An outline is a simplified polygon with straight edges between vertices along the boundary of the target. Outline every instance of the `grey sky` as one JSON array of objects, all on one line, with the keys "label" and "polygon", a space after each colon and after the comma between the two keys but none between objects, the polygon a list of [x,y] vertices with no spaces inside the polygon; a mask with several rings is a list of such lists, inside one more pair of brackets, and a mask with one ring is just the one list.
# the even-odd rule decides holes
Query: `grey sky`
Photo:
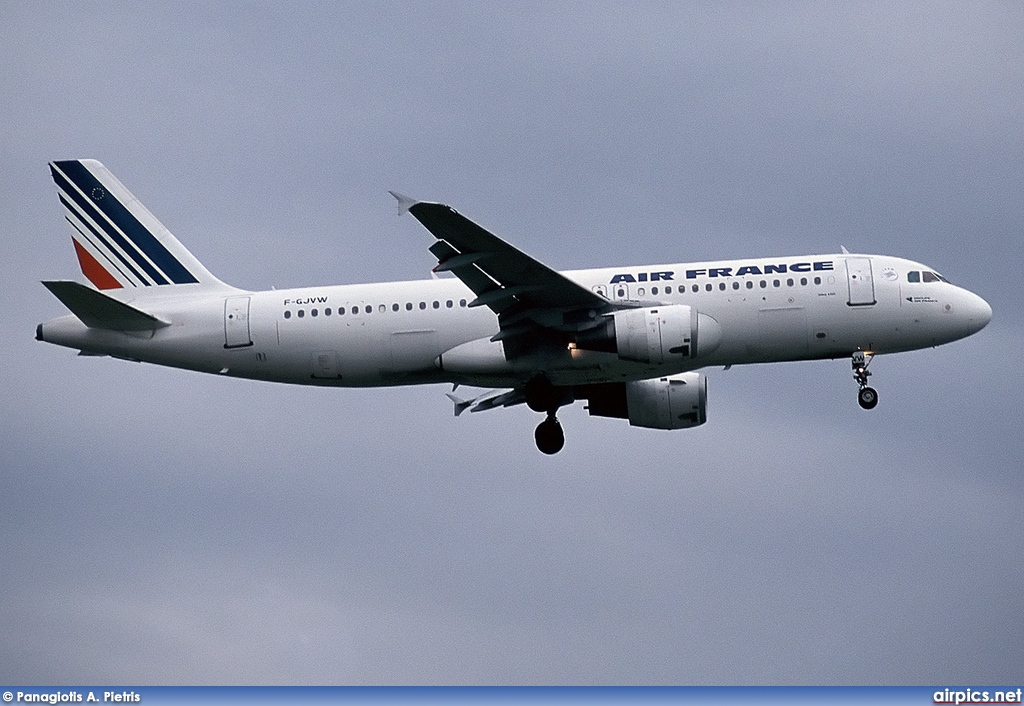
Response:
[{"label": "grey sky", "polygon": [[[1018,683],[1024,661],[1024,572],[1022,395],[1024,214],[1024,7],[1019,3],[312,4],[22,3],[0,3],[1,228],[9,250],[0,263],[3,414],[0,439],[0,683]],[[854,250],[898,255],[925,262],[990,301],[996,317],[979,336],[938,349],[877,359],[872,367],[882,403],[870,414],[858,409],[847,360],[710,370],[709,423],[693,431],[651,432],[565,410],[566,449],[551,459],[532,448],[536,415],[523,408],[453,418],[444,387],[376,390],[297,389],[89,358],[32,340],[34,324],[65,313],[39,279],[80,277],[45,162],[80,157],[100,158],[217,275],[238,287],[261,288],[427,277],[431,237],[411,218],[398,219],[387,189],[447,202],[553,267],[564,268]]]}]

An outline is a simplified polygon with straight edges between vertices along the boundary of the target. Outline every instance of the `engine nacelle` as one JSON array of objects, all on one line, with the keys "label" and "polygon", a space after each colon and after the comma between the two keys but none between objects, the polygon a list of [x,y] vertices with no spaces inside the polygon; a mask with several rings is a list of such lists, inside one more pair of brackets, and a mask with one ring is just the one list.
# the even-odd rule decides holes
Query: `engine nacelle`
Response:
[{"label": "engine nacelle", "polygon": [[706,422],[707,379],[701,372],[687,372],[681,374],[647,380],[589,386],[585,393],[589,403],[588,408],[591,415],[628,419],[632,426],[660,429],[677,429],[698,426]]},{"label": "engine nacelle", "polygon": [[668,362],[686,360],[705,356],[717,348],[721,340],[721,328],[716,320],[688,305],[665,305],[655,307],[617,311],[612,314],[610,325],[581,336],[578,340],[579,347],[614,352],[622,359],[644,363],[661,364]]}]

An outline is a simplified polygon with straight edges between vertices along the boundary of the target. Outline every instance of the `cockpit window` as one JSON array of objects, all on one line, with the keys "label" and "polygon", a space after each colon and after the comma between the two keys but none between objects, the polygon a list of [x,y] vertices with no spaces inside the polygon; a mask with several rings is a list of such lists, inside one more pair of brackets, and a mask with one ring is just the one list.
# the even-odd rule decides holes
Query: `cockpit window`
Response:
[{"label": "cockpit window", "polygon": [[923,283],[944,282],[949,282],[946,279],[937,273],[929,271],[924,271],[920,272],[916,271],[910,271],[907,276],[908,282],[912,283],[925,282]]}]

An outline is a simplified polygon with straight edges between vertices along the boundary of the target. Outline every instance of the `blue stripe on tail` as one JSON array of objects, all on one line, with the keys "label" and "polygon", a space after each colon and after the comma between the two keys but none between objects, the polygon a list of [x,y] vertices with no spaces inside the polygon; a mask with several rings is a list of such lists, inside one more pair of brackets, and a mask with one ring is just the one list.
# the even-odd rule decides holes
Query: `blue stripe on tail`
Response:
[{"label": "blue stripe on tail", "polygon": [[[112,246],[106,235],[95,228],[65,196],[63,188],[61,188],[58,198],[67,211],[75,215],[77,221],[86,227],[93,237],[89,239],[70,217],[66,216],[66,220],[89,242],[110,261],[110,257],[105,252],[112,253],[130,274],[148,287],[151,283],[132,264],[135,260],[134,255],[131,261],[117,249]],[[128,279],[126,275],[116,263],[112,263],[123,278]],[[97,247],[95,240],[104,247]],[[130,249],[126,251],[131,254],[134,250]]]},{"label": "blue stripe on tail", "polygon": [[[130,211],[111,194],[87,168],[77,160],[54,162],[51,166],[51,173],[59,188],[66,194],[101,227],[108,236],[144,270],[148,273],[156,284],[167,284],[169,280],[175,284],[191,284],[200,281],[180,263]],[[149,261],[138,255],[139,250],[148,257]],[[121,233],[136,247],[131,247]],[[82,194],[88,195],[91,200],[84,198]],[[99,218],[100,211],[106,218]]]}]

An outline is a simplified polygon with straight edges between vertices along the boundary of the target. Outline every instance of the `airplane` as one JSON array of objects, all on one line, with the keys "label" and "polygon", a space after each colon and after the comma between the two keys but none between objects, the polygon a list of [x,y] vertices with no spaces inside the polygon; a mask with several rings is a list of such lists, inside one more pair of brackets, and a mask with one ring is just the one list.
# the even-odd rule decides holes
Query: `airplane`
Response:
[{"label": "airplane", "polygon": [[[773,362],[849,358],[861,408],[874,409],[879,395],[868,383],[873,356],[937,346],[972,335],[989,324],[993,310],[982,297],[955,285],[926,265],[893,256],[842,253],[562,271],[550,268],[442,203],[418,201],[394,192],[400,214],[411,213],[436,239],[428,249],[438,261],[431,279],[248,292],[228,285],[211,274],[102,163],[94,160],[68,160],[49,163],[81,270],[92,286],[69,280],[41,282],[73,313],[36,326],[37,340],[77,349],[82,356],[105,356],[241,378],[307,385],[350,387],[451,383],[455,415],[523,404],[546,417],[535,430],[535,444],[544,455],[560,452],[566,440],[556,412],[580,400],[592,416],[624,419],[634,426],[665,430],[695,427],[707,421],[707,379],[702,368]],[[460,385],[486,389],[485,393],[464,398],[455,393]]]}]

